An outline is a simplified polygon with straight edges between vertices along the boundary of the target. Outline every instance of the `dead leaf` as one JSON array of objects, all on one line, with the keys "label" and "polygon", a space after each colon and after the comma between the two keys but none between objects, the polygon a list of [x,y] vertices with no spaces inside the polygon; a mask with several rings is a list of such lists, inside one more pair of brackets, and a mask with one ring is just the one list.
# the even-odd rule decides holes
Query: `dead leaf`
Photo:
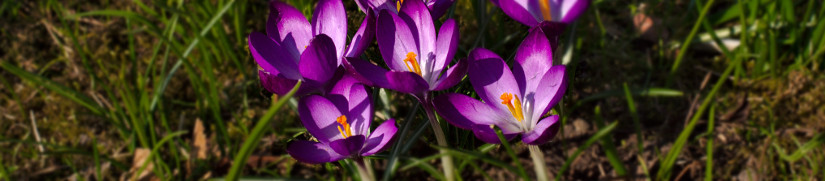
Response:
[{"label": "dead leaf", "polygon": [[660,39],[665,39],[667,35],[667,31],[662,27],[661,19],[656,17],[649,16],[643,12],[646,8],[647,4],[643,3],[639,6],[638,13],[634,14],[633,20],[633,24],[636,29],[639,33],[642,39],[650,41],[657,41]]},{"label": "dead leaf", "polygon": [[207,154],[208,148],[206,135],[204,133],[204,127],[202,122],[199,117],[196,121],[193,132],[193,152],[195,153],[196,159],[205,159],[207,158]]},{"label": "dead leaf", "polygon": [[152,172],[153,168],[153,164],[147,164],[145,168],[140,174],[139,176],[135,177],[134,175],[143,165],[147,162],[150,157],[150,153],[151,153],[150,149],[144,148],[137,148],[135,151],[133,159],[133,163],[132,167],[129,172],[129,179],[134,178],[138,178],[135,180],[150,180],[149,176]]}]

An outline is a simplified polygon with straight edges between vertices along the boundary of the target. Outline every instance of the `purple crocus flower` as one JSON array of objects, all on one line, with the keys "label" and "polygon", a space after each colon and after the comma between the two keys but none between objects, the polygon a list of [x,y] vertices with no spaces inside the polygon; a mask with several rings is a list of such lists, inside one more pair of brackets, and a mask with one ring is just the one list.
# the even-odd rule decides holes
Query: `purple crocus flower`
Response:
[{"label": "purple crocus flower", "polygon": [[558,116],[554,115],[540,119],[548,111],[562,98],[566,87],[565,69],[563,65],[552,65],[552,52],[550,45],[541,28],[534,27],[516,51],[514,67],[512,73],[504,61],[497,54],[485,49],[476,49],[471,52],[469,57],[470,65],[468,76],[481,101],[462,94],[452,93],[441,95],[433,101],[437,112],[448,122],[460,128],[473,130],[477,138],[489,143],[501,143],[491,126],[500,127],[506,138],[511,139],[521,133],[523,143],[534,145],[545,143],[553,137],[558,129]]},{"label": "purple crocus flower", "polygon": [[[377,12],[386,9],[396,13],[400,11],[400,7],[404,2],[404,0],[355,0],[356,3],[361,11],[365,12],[370,9]],[[429,11],[432,16],[437,19],[443,15],[453,4],[456,0],[418,0],[425,4]]]},{"label": "purple crocus flower", "polygon": [[391,70],[387,70],[357,58],[348,58],[344,63],[346,68],[367,85],[391,89],[404,93],[414,94],[419,100],[426,99],[427,92],[447,89],[459,82],[465,74],[467,66],[462,59],[443,74],[448,64],[454,57],[458,42],[458,31],[455,20],[449,19],[444,22],[436,35],[434,25],[426,6],[421,1],[413,0],[404,3],[398,15],[385,9],[380,11],[377,20],[376,32],[382,32],[375,37],[384,61]]},{"label": "purple crocus flower", "polygon": [[501,8],[503,12],[520,23],[533,27],[544,21],[558,22],[567,24],[571,23],[583,13],[589,4],[589,0],[491,0],[495,5]]},{"label": "purple crocus flower", "polygon": [[374,19],[368,16],[364,21],[347,49],[345,47],[347,32],[347,22],[345,10],[341,0],[320,0],[313,15],[312,22],[307,21],[306,17],[294,7],[279,1],[270,1],[270,12],[266,27],[267,35],[257,32],[251,33],[248,38],[249,47],[252,54],[259,67],[259,75],[263,86],[270,92],[281,95],[286,93],[300,80],[304,81],[299,91],[298,95],[322,90],[328,81],[332,78],[335,71],[340,65],[343,56],[359,56],[372,40],[373,28],[367,28]]},{"label": "purple crocus flower", "polygon": [[288,146],[287,151],[292,157],[299,161],[313,164],[336,161],[341,159],[368,156],[384,150],[397,131],[393,118],[381,124],[371,133],[369,132],[373,108],[370,96],[364,86],[355,79],[345,75],[323,96],[313,94],[302,98],[299,102],[298,109],[302,123],[310,134],[316,138],[318,142],[299,140],[294,141]]}]

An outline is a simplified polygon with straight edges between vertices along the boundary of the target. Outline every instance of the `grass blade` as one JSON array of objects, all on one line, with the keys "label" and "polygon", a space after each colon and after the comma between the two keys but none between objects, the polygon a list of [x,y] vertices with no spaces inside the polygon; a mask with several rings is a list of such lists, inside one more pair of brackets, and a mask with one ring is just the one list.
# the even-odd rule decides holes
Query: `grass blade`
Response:
[{"label": "grass blade", "polygon": [[559,171],[556,178],[557,181],[561,179],[563,174],[571,165],[574,160],[585,150],[589,148],[592,144],[606,136],[616,128],[618,124],[618,122],[614,122],[602,128],[595,134],[590,138],[581,146],[567,159],[562,167]]},{"label": "grass blade", "polygon": [[30,73],[11,64],[9,60],[0,62],[0,67],[11,73],[16,75],[22,79],[28,81],[32,82],[33,84],[42,86],[59,94],[89,109],[93,113],[98,115],[103,114],[104,109],[90,98],[70,88],[64,86],[53,81],[38,75]]}]

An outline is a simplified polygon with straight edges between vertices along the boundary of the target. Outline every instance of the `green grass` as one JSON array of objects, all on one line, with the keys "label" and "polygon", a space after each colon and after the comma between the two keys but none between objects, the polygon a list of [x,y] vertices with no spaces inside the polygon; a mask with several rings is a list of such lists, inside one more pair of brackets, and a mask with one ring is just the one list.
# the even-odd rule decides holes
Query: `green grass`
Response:
[{"label": "green grass", "polygon": [[[312,166],[295,162],[284,150],[291,140],[312,138],[301,125],[289,96],[274,98],[259,86],[255,64],[248,50],[246,38],[251,31],[264,32],[268,9],[266,1],[101,1],[97,2],[44,0],[40,1],[3,1],[0,5],[0,71],[0,167],[0,180],[76,178],[102,180],[134,178],[143,171],[163,180],[231,179],[299,179],[344,180],[359,178],[351,161]],[[567,96],[553,111],[561,115],[562,130],[554,141],[542,146],[550,174],[555,180],[588,180],[622,178],[661,180],[683,179],[731,180],[750,170],[762,178],[772,180],[823,180],[823,158],[825,98],[825,3],[815,0],[767,0],[613,1],[593,0],[584,15],[567,29],[554,58],[569,59]],[[503,145],[484,144],[467,131],[442,123],[450,148],[435,146],[419,104],[408,96],[393,91],[373,89],[377,115],[398,120],[399,136],[387,151],[368,157],[380,180],[442,178],[438,149],[453,157],[457,174],[463,180],[534,179],[526,146],[515,140]],[[446,16],[459,20],[461,39],[456,59],[465,57],[473,48],[486,47],[513,64],[514,51],[528,31],[486,0],[459,0]],[[204,120],[210,150],[208,159],[195,160],[192,128],[196,119]],[[648,40],[633,25],[633,17],[641,13],[655,20],[654,29],[661,33]],[[363,16],[352,1],[345,0],[350,35],[355,32]],[[310,18],[316,1],[286,0]],[[456,92],[478,97],[467,79],[452,89],[436,93]],[[133,167],[133,156],[137,149],[150,149],[149,162]],[[381,64],[380,54],[374,45],[361,57]],[[36,117],[37,127],[31,123],[29,111]],[[730,42],[738,42],[738,46],[723,46]],[[251,158],[265,160],[251,163]]]}]

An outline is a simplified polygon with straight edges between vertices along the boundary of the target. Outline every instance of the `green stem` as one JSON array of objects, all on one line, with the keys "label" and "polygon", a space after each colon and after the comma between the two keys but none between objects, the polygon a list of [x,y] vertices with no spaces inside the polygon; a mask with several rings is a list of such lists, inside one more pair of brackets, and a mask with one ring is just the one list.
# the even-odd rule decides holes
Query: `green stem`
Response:
[{"label": "green stem", "polygon": [[534,164],[534,168],[537,176],[537,180],[540,181],[548,181],[549,179],[547,172],[548,173],[545,162],[544,161],[544,155],[537,145],[528,145],[528,148]]},{"label": "green stem", "polygon": [[238,180],[241,170],[245,164],[246,161],[262,137],[265,130],[272,128],[269,123],[271,122],[273,117],[280,109],[295,93],[301,85],[303,81],[298,81],[294,87],[287,94],[282,97],[278,98],[278,101],[272,106],[268,109],[264,116],[259,119],[252,132],[249,136],[244,142],[241,149],[235,157],[233,161],[232,166],[225,180]]},{"label": "green stem", "polygon": [[356,162],[356,167],[358,172],[360,176],[362,181],[374,181],[375,179],[374,175],[372,174],[371,173],[371,169],[366,168],[368,167],[366,163],[365,165],[365,160],[362,156],[361,158],[356,158],[352,159]]},{"label": "green stem", "polygon": [[[446,140],[444,133],[436,117],[432,105],[427,103],[423,103],[424,109],[429,119],[429,123],[430,123],[432,127],[437,140],[438,145],[442,147],[449,147]],[[455,181],[453,163],[452,157],[450,157],[447,150],[440,149],[440,153],[444,156],[441,156],[442,164],[444,175],[447,181]]]}]

